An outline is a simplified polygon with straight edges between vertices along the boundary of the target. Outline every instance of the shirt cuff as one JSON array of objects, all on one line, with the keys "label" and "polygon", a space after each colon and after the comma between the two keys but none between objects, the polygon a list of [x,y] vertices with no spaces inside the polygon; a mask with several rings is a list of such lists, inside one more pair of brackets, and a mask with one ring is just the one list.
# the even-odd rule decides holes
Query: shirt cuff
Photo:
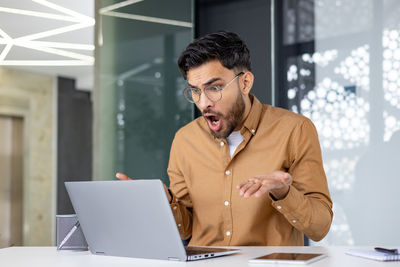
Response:
[{"label": "shirt cuff", "polygon": [[289,189],[289,190],[286,196],[282,199],[281,200],[277,200],[272,194],[269,195],[272,201],[272,206],[280,212],[283,213],[295,211],[297,208],[300,200],[299,197],[300,192],[295,188],[291,185],[290,184]]}]

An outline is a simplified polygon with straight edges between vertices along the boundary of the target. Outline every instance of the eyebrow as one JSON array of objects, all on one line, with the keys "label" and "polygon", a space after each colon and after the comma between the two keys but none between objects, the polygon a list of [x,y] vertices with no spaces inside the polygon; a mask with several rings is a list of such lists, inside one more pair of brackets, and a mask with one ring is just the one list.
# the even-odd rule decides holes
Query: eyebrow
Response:
[{"label": "eyebrow", "polygon": [[[213,78],[203,84],[203,86],[207,86],[217,81],[223,80],[222,78],[218,77],[214,78]],[[188,82],[188,86],[195,88],[197,88],[197,87],[192,85],[189,83]]]}]

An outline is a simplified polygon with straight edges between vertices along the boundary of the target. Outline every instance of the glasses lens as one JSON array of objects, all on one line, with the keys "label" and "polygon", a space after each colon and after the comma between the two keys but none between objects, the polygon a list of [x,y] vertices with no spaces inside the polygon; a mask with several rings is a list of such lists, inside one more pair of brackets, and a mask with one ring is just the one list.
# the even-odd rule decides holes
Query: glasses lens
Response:
[{"label": "glasses lens", "polygon": [[220,100],[222,95],[221,92],[221,88],[218,86],[210,86],[205,88],[204,87],[204,91],[207,96],[211,101],[215,102]]},{"label": "glasses lens", "polygon": [[198,98],[198,97],[195,92],[196,91],[189,87],[187,88],[185,88],[185,90],[183,92],[184,95],[187,100],[192,103],[195,103],[197,98]]}]

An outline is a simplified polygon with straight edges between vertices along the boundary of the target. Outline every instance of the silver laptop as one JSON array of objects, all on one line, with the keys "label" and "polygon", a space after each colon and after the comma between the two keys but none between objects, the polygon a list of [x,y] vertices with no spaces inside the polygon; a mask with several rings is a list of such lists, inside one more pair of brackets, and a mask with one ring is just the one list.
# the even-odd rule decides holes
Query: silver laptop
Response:
[{"label": "silver laptop", "polygon": [[241,251],[236,249],[193,247],[185,247],[181,239],[161,180],[132,180],[130,181],[101,181],[79,182],[66,182],[65,185],[85,236],[91,253],[101,255],[120,256],[140,258],[187,261],[227,255]]}]

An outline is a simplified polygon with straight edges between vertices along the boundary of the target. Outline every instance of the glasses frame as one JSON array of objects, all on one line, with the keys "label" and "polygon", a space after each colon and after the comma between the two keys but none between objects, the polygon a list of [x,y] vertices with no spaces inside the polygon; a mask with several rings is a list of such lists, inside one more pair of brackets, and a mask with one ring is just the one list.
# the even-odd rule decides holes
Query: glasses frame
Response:
[{"label": "glasses frame", "polygon": [[[191,103],[197,103],[199,102],[201,97],[201,93],[204,93],[207,98],[214,103],[220,101],[222,98],[222,91],[229,86],[232,82],[243,74],[245,73],[243,72],[239,72],[241,73],[236,74],[234,78],[228,82],[225,86],[221,87],[218,85],[214,85],[208,86],[205,88],[213,87],[218,89],[220,95],[218,99],[216,100],[211,99],[205,91],[199,88],[193,87],[186,87],[183,91],[183,95],[185,96],[186,100],[190,102]],[[196,101],[193,100],[193,97],[190,99],[187,94],[188,91],[193,89],[200,90],[200,94],[198,94],[198,100]]]}]

